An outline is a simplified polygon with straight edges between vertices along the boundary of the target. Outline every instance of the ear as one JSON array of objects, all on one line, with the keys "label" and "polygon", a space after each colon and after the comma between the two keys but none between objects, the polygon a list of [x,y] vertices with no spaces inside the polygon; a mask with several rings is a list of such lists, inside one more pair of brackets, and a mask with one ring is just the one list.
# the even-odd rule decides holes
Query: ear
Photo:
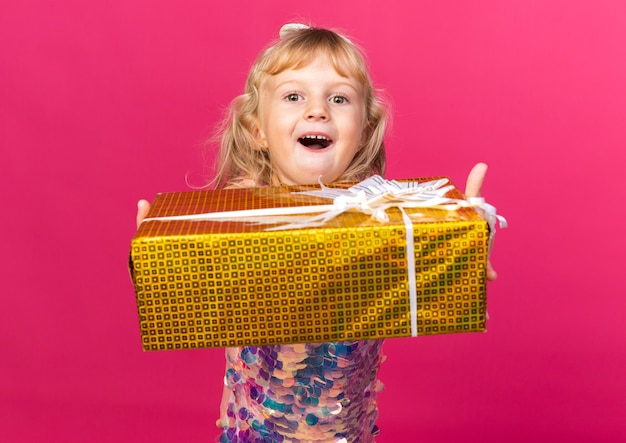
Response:
[{"label": "ear", "polygon": [[362,150],[368,142],[371,136],[372,136],[373,130],[369,125],[369,121],[366,120],[364,123],[359,144],[358,151]]},{"label": "ear", "polygon": [[263,151],[267,150],[268,145],[266,136],[262,129],[258,118],[257,118],[252,129],[253,134],[257,143],[256,144],[255,149],[261,150]]}]

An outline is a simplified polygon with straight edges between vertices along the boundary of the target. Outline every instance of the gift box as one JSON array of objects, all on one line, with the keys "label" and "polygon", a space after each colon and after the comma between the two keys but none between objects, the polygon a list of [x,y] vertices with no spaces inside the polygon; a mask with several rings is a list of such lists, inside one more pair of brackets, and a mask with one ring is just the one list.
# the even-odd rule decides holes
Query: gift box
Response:
[{"label": "gift box", "polygon": [[[375,183],[347,183],[324,186],[290,186],[157,194],[149,213],[131,242],[130,269],[136,293],[143,349],[155,350],[353,340],[485,331],[486,314],[486,271],[490,231],[489,224],[444,177],[388,182],[376,176]],[[421,188],[417,199],[413,190]]]}]

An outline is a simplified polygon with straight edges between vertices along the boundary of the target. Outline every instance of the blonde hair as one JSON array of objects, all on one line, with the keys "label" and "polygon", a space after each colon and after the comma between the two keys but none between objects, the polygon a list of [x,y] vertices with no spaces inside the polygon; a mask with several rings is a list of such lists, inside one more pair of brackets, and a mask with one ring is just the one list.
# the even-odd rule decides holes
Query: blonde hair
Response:
[{"label": "blonde hair", "polygon": [[384,103],[377,95],[368,72],[365,59],[359,48],[342,35],[327,29],[305,27],[291,32],[262,52],[249,72],[245,85],[245,92],[232,101],[227,115],[218,134],[221,138],[217,172],[213,183],[219,188],[230,186],[246,185],[279,184],[272,171],[272,163],[267,150],[261,148],[255,132],[259,103],[259,88],[265,76],[276,75],[286,70],[303,68],[312,60],[314,55],[321,54],[328,57],[335,69],[340,75],[353,78],[363,85],[366,110],[365,141],[342,176],[338,180],[358,180],[374,174],[383,174],[385,166],[384,140],[387,112]]}]

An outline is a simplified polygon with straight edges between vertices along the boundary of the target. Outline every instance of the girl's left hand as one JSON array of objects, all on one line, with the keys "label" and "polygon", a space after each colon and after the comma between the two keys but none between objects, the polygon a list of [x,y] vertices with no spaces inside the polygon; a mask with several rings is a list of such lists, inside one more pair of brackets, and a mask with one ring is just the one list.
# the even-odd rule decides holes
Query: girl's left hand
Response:
[{"label": "girl's left hand", "polygon": [[[481,191],[488,167],[485,163],[477,163],[470,172],[467,179],[465,193],[466,197],[481,197]],[[497,280],[497,274],[488,260],[487,267],[487,280],[492,281]]]}]

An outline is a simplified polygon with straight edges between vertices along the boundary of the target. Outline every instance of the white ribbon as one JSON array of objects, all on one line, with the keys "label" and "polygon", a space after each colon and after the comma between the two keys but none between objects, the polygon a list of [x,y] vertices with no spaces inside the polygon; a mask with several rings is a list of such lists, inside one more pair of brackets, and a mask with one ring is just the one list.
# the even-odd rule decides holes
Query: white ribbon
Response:
[{"label": "white ribbon", "polygon": [[406,213],[402,207],[400,209],[405,227],[407,266],[410,302],[411,322],[411,332],[413,337],[418,336],[417,325],[417,305],[416,270],[414,247],[414,241],[413,224],[410,218]]},{"label": "white ribbon", "polygon": [[[490,228],[489,251],[493,240],[497,223],[502,229],[507,227],[506,219],[496,213],[496,208],[488,203],[481,197],[470,197],[466,199],[456,199],[445,197],[446,193],[454,188],[445,178],[422,183],[412,181],[400,182],[393,180],[386,180],[377,175],[369,178],[347,189],[325,187],[320,181],[321,189],[293,193],[332,199],[333,204],[290,207],[268,208],[146,218],[142,221],[165,221],[182,220],[199,221],[203,220],[218,221],[245,221],[258,224],[278,224],[278,226],[266,228],[266,231],[311,228],[325,225],[328,221],[349,210],[356,210],[370,215],[375,219],[384,223],[390,221],[386,210],[393,207],[400,209],[406,232],[406,248],[410,298],[412,336],[417,336],[417,304],[413,226],[410,216],[403,209],[426,208],[436,208],[452,211],[464,207],[475,208],[483,213]],[[317,215],[300,217],[301,214],[320,213]]]}]

